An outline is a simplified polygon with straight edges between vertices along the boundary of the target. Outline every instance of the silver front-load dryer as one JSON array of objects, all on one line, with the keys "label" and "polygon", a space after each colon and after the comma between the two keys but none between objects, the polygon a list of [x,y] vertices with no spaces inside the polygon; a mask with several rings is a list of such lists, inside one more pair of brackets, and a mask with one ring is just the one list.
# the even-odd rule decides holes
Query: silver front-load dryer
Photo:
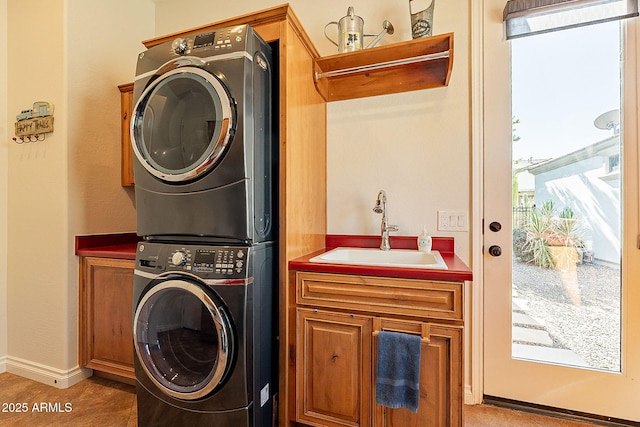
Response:
[{"label": "silver front-load dryer", "polygon": [[247,24],[176,39],[153,47],[139,55],[134,86],[131,138],[134,154],[134,168],[137,221],[137,234],[149,240],[212,242],[228,242],[234,244],[258,243],[272,240],[274,232],[273,208],[274,204],[273,152],[271,48]]},{"label": "silver front-load dryer", "polygon": [[277,382],[273,318],[276,313],[272,308],[274,297],[274,246],[270,243],[247,246],[236,246],[143,242],[137,248],[133,298],[133,316],[134,358],[139,426],[164,426],[271,427],[274,414],[273,401]]}]

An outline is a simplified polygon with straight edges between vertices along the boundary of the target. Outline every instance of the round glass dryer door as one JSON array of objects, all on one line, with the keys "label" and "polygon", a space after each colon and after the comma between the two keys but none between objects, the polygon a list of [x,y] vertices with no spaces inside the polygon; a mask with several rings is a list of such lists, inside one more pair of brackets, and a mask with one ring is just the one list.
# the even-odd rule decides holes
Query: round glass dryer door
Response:
[{"label": "round glass dryer door", "polygon": [[134,316],[134,348],[144,370],[151,380],[164,392],[174,397],[186,400],[198,399],[209,394],[225,381],[234,357],[234,336],[231,323],[222,305],[213,294],[197,284],[184,280],[167,280],[155,286],[141,299]]},{"label": "round glass dryer door", "polygon": [[213,75],[197,67],[186,66],[164,73],[144,90],[135,106],[131,123],[131,136],[134,153],[142,164],[151,174],[165,181],[176,182],[191,180],[207,172],[216,165],[225,153],[235,130],[233,103],[221,82]]}]

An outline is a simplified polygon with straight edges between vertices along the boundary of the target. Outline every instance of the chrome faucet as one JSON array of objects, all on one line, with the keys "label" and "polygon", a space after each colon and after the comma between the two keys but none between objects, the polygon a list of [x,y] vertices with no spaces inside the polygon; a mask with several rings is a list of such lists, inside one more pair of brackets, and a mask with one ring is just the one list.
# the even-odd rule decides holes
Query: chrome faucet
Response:
[{"label": "chrome faucet", "polygon": [[381,229],[381,242],[380,249],[386,251],[390,250],[389,237],[389,232],[391,231],[395,232],[399,230],[398,225],[389,225],[387,217],[387,203],[386,194],[384,190],[380,190],[377,197],[376,203],[373,209],[374,213],[382,214]]}]

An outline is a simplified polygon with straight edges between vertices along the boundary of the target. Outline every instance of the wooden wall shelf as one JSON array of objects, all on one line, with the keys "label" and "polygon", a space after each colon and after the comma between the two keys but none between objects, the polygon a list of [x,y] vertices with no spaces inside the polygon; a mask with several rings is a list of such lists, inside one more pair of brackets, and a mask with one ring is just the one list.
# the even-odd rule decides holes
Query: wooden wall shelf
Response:
[{"label": "wooden wall shelf", "polygon": [[453,33],[445,34],[347,53],[318,58],[314,62],[314,79],[317,90],[326,101],[335,101],[439,87],[448,86],[453,63]]}]

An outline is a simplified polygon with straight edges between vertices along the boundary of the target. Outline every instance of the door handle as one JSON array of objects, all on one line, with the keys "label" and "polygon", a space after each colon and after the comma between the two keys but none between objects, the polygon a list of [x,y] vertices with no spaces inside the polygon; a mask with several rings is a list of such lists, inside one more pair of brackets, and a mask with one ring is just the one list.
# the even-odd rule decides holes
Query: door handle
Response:
[{"label": "door handle", "polygon": [[500,246],[496,245],[493,245],[489,247],[488,251],[491,256],[498,257],[502,255],[502,249]]}]

